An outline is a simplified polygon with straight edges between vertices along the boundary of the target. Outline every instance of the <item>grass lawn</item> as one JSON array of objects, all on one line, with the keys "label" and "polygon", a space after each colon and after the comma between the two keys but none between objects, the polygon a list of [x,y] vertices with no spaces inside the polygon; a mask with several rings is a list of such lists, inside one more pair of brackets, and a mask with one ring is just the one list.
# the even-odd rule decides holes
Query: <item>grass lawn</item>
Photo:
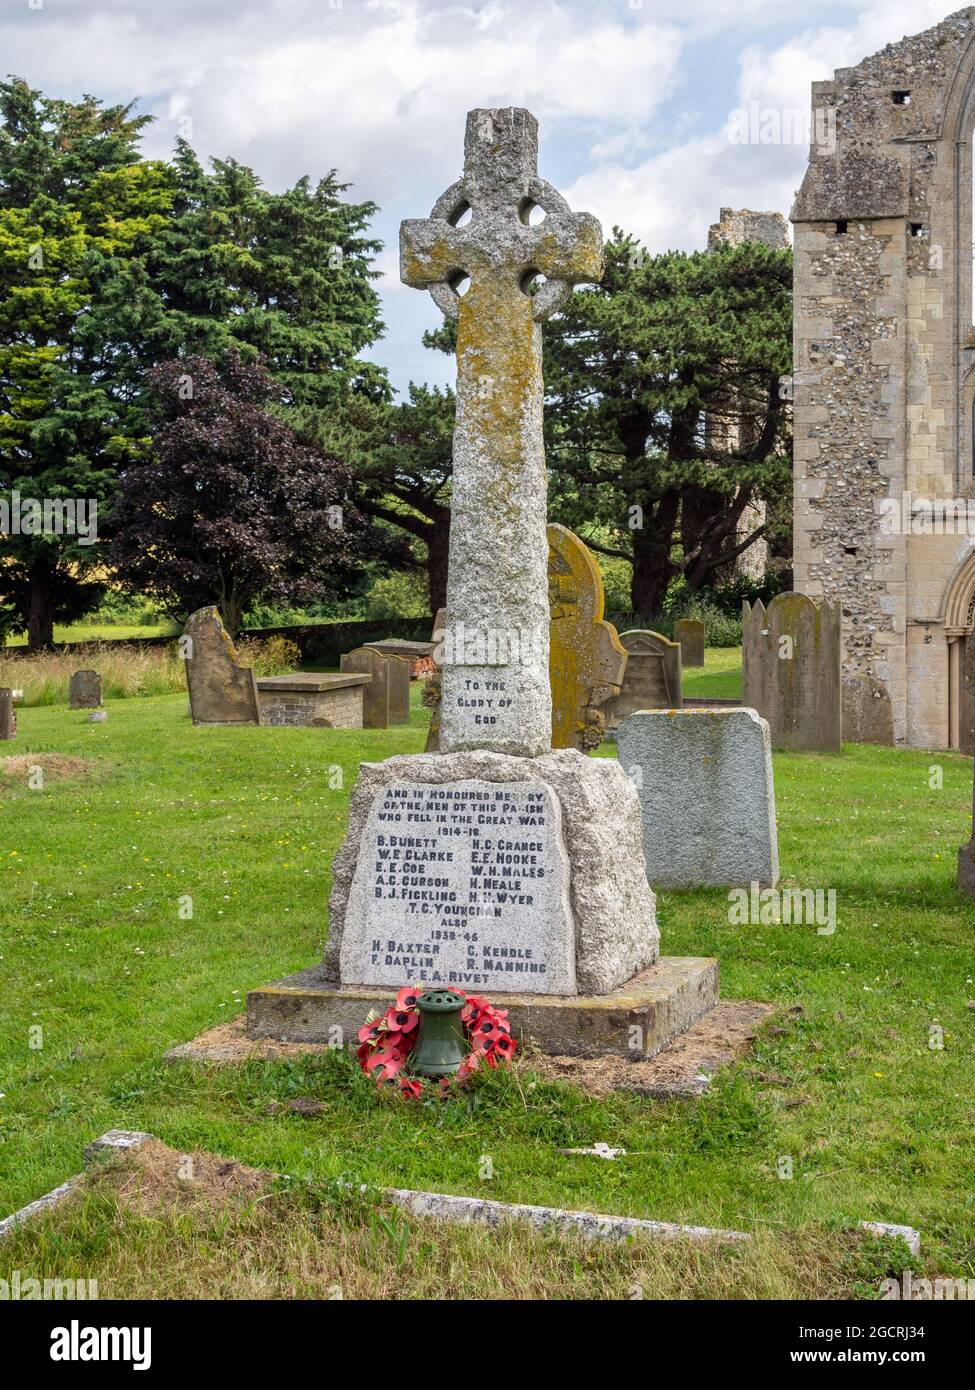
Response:
[{"label": "grass lawn", "polygon": [[[343,1055],[214,1070],[161,1064],[164,1050],[241,1011],[246,990],[314,962],[324,942],[331,859],[343,836],[348,796],[359,762],[422,749],[426,713],[416,706],[410,727],[385,731],[193,729],[183,695],[113,701],[103,726],[61,707],[24,709],[14,750],[92,760],[91,772],[29,789],[23,773],[0,783],[0,1215],[24,1204],[79,1170],[82,1145],[109,1127],[149,1130],[177,1151],[207,1150],[317,1186],[340,1177],[749,1230],[773,1237],[795,1230],[808,1245],[770,1292],[835,1288],[837,1273],[815,1258],[819,1276],[800,1274],[825,1234],[866,1219],[910,1223],[923,1231],[928,1270],[975,1278],[975,1011],[974,907],[954,890],[955,851],[970,831],[972,764],[961,756],[850,746],[841,757],[777,755],[776,785],[784,882],[837,890],[837,933],[820,937],[815,927],[731,926],[723,892],[661,893],[657,904],[665,954],[717,954],[724,996],[773,1000],[782,1011],[750,1056],[719,1077],[700,1101],[661,1103],[624,1095],[598,1101],[520,1070],[481,1079],[468,1095],[426,1108],[378,1096]],[[98,1228],[95,1192],[61,1233],[20,1234],[0,1248],[0,1267],[25,1261],[23,1241],[40,1240],[53,1266],[97,1248],[122,1282],[166,1240]],[[557,1152],[600,1140],[629,1151],[614,1163]],[[734,653],[718,651],[698,680],[732,685]],[[269,1105],[314,1095],[326,1108],[312,1119]],[[342,767],[344,788],[329,790],[328,765]],[[932,1026],[943,1028],[944,1049],[929,1047]],[[193,919],[179,915],[189,895]]]},{"label": "grass lawn", "polygon": [[727,648],[706,648],[705,653],[705,664],[703,668],[684,667],[682,671],[682,686],[685,703],[692,703],[696,699],[706,698],[721,699],[740,699],[742,694],[742,682],[741,669],[742,659],[740,647]]}]

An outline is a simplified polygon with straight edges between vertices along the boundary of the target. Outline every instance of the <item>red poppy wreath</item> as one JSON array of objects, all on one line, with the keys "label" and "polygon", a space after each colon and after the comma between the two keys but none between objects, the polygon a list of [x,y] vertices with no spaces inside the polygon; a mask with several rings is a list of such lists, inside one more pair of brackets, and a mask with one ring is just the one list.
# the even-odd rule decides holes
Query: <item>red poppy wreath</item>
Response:
[{"label": "red poppy wreath", "polygon": [[[421,1098],[424,1087],[423,1078],[404,1074],[410,1055],[419,1037],[421,1014],[417,1004],[423,991],[419,987],[405,986],[399,990],[395,1003],[381,1015],[371,1015],[357,1034],[359,1045],[357,1055],[361,1068],[367,1075],[374,1076],[379,1087],[394,1086],[405,1096]],[[465,1000],[461,1013],[461,1021],[469,1050],[454,1075],[438,1078],[436,1085],[441,1094],[445,1093],[454,1081],[462,1083],[474,1072],[484,1066],[494,1069],[508,1062],[518,1046],[511,1035],[507,1010],[496,1009],[487,999],[451,987],[451,992]]]}]

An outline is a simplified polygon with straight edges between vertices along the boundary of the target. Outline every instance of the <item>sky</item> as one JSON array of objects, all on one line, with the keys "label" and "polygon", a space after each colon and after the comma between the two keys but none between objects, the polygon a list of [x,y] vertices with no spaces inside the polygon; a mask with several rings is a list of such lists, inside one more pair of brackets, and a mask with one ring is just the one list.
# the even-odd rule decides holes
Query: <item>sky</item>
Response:
[{"label": "sky", "polygon": [[[791,6],[775,0],[316,0],[0,0],[0,71],[18,75],[50,95],[73,99],[88,91],[109,103],[132,100],[154,119],[143,142],[146,156],[166,157],[183,134],[203,158],[230,156],[253,167],[267,187],[280,191],[306,173],[314,180],[334,168],[354,200],[376,202],[385,336],[370,350],[400,392],[411,382],[452,383],[451,359],[422,347],[421,334],[442,320],[428,294],[403,287],[398,278],[398,226],[403,217],[426,217],[438,195],[461,174],[465,115],[473,106],[527,106],[540,121],[540,171],[574,207],[639,237],[651,252],[702,248],[722,206],[788,212],[805,167],[810,84],[953,12],[942,0],[824,0],[815,5]],[[773,144],[741,138],[740,112],[753,113],[751,128],[768,132],[779,117],[788,138]]]}]

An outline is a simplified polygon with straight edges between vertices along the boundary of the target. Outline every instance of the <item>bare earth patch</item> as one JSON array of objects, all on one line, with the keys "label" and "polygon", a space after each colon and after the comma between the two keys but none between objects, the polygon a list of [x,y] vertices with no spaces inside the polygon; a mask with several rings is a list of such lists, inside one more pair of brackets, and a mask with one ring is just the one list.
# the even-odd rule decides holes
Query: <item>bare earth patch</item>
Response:
[{"label": "bare earth patch", "polygon": [[40,767],[43,771],[45,781],[59,781],[73,779],[91,779],[103,764],[93,760],[50,753],[37,753],[11,756],[0,758],[0,776],[9,781],[26,782],[34,769]]},{"label": "bare earth patch", "polygon": [[649,1061],[632,1061],[620,1056],[582,1058],[534,1053],[525,1059],[525,1064],[545,1078],[569,1081],[591,1096],[599,1097],[615,1090],[630,1091],[653,1098],[686,1097],[700,1094],[705,1091],[714,1072],[748,1050],[762,1024],[774,1010],[774,1005],[752,1001],[721,1001],[665,1050]]},{"label": "bare earth patch", "polygon": [[95,1172],[90,1178],[91,1182],[107,1181],[123,1206],[147,1215],[156,1210],[198,1205],[221,1210],[229,1204],[249,1201],[266,1191],[273,1180],[273,1175],[207,1152],[181,1153],[155,1139],[150,1138],[129,1153],[121,1165]]}]

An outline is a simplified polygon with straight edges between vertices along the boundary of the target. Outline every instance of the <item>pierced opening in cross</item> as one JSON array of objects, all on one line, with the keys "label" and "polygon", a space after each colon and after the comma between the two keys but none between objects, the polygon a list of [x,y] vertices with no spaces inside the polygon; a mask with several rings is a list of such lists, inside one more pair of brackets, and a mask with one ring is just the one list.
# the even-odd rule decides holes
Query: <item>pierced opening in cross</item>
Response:
[{"label": "pierced opening in cross", "polygon": [[447,219],[451,226],[458,227],[465,227],[470,223],[473,214],[470,203],[465,200],[460,202]]},{"label": "pierced opening in cross", "polygon": [[470,277],[464,270],[456,270],[446,279],[449,286],[458,297],[462,297],[469,290],[471,282]]},{"label": "pierced opening in cross", "polygon": [[521,222],[527,226],[538,226],[546,217],[546,211],[530,197],[524,197],[521,202],[518,209],[518,215]]},{"label": "pierced opening in cross", "polygon": [[530,268],[522,274],[519,283],[519,287],[525,295],[534,296],[547,282],[547,278],[536,268]]}]

